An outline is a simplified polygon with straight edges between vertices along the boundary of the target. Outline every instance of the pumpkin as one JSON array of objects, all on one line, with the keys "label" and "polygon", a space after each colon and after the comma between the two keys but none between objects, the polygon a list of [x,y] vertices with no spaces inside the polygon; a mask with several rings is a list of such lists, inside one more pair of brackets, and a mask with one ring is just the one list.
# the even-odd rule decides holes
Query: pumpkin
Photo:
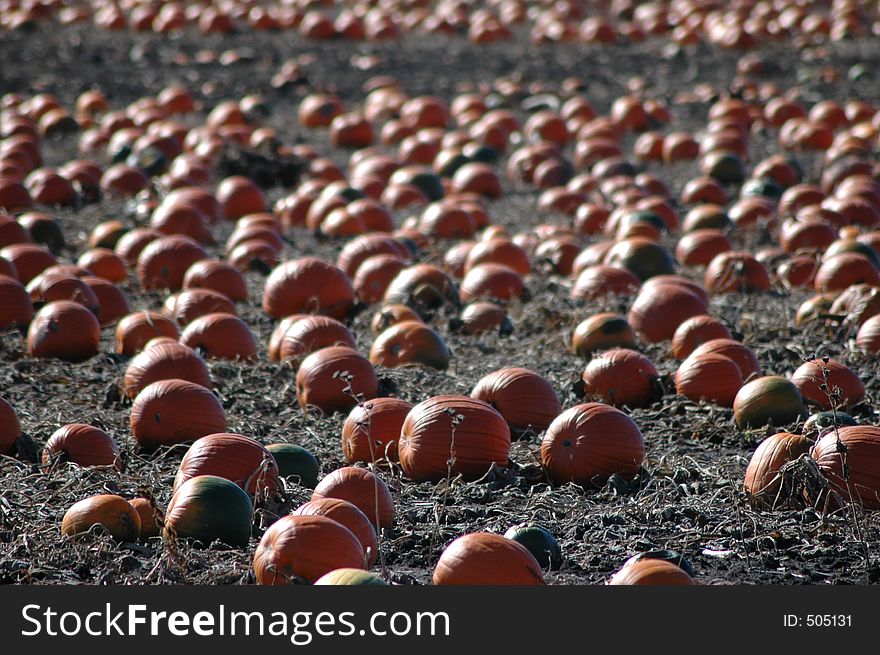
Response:
[{"label": "pumpkin", "polygon": [[477,242],[469,251],[464,264],[464,271],[465,275],[478,265],[485,263],[491,263],[504,265],[517,272],[521,276],[527,275],[532,271],[527,252],[508,238],[498,237],[483,241]]},{"label": "pumpkin", "polygon": [[749,253],[740,251],[727,251],[715,256],[707,266],[704,277],[704,287],[711,293],[754,292],[770,291],[771,283],[769,273],[764,265]]},{"label": "pumpkin", "polygon": [[707,266],[715,256],[732,249],[732,244],[730,240],[720,229],[699,229],[686,234],[678,241],[675,251],[676,259],[684,266]]},{"label": "pumpkin", "polygon": [[98,299],[89,286],[78,277],[74,277],[64,272],[52,272],[48,268],[47,271],[37,276],[26,286],[31,295],[35,304],[63,300],[75,301],[88,309],[93,313],[98,313]]},{"label": "pumpkin", "polygon": [[226,478],[212,475],[198,475],[187,480],[177,487],[166,510],[163,534],[164,539],[191,538],[209,546],[215,540],[234,547],[246,547],[250,538],[253,516],[253,506],[249,497],[241,487]]},{"label": "pumpkin", "polygon": [[359,569],[351,568],[335,569],[325,574],[315,581],[313,585],[340,585],[349,586],[358,585],[381,586],[388,586],[377,574]]},{"label": "pumpkin", "polygon": [[200,437],[190,446],[179,465],[173,487],[174,491],[188,480],[200,475],[215,475],[236,483],[251,496],[271,495],[280,489],[281,485],[278,474],[278,466],[273,456],[263,445],[251,438],[231,433],[217,433]]},{"label": "pumpkin", "polygon": [[291,513],[297,516],[323,516],[338,522],[347,528],[357,537],[363,548],[365,561],[368,567],[373,565],[378,557],[378,541],[376,532],[370,519],[357,507],[348,501],[336,498],[322,498],[306,502]]},{"label": "pumpkin", "polygon": [[762,441],[751,457],[745,473],[743,488],[751,503],[757,507],[772,509],[790,500],[780,496],[783,489],[781,470],[786,464],[809,452],[811,444],[807,438],[801,435],[780,432],[769,437]]},{"label": "pumpkin", "polygon": [[161,313],[150,311],[140,311],[128,315],[121,319],[116,326],[115,335],[116,353],[124,355],[133,355],[141,351],[146,343],[156,337],[164,336],[178,340],[179,334],[176,323]]},{"label": "pumpkin", "polygon": [[209,434],[226,432],[226,421],[224,411],[218,399],[210,390],[197,384],[179,379],[168,379],[155,382],[145,387],[134,399],[130,415],[130,425],[137,444],[146,450],[188,442]]},{"label": "pumpkin", "polygon": [[461,303],[459,293],[452,279],[444,271],[437,267],[429,264],[416,264],[403,269],[391,282],[386,290],[383,302],[387,305],[406,305],[416,309],[436,309],[446,304],[458,307]]},{"label": "pumpkin", "polygon": [[185,329],[180,336],[180,343],[204,353],[206,357],[233,360],[242,360],[255,359],[257,352],[256,340],[247,324],[239,316],[223,313],[209,313],[194,319]]},{"label": "pumpkin", "polygon": [[317,484],[320,467],[316,457],[308,450],[294,444],[282,443],[268,444],[266,448],[275,458],[278,468],[279,475],[286,478],[295,477],[300,485],[309,488],[314,488]]},{"label": "pumpkin", "polygon": [[337,258],[336,265],[351,278],[355,276],[362,263],[372,257],[380,255],[388,255],[395,256],[402,261],[410,258],[410,253],[400,239],[387,234],[373,233],[356,237],[344,245]]},{"label": "pumpkin", "polygon": [[578,274],[571,292],[572,299],[581,300],[591,300],[610,295],[617,295],[626,296],[630,295],[640,287],[640,280],[630,271],[619,267],[602,264],[586,266]]},{"label": "pumpkin", "polygon": [[88,532],[95,525],[100,525],[118,542],[135,542],[139,538],[141,527],[140,516],[127,500],[118,495],[108,494],[100,494],[81,500],[70,507],[64,515],[61,526],[62,535],[73,537]]},{"label": "pumpkin", "polygon": [[101,277],[81,277],[83,283],[87,285],[98,301],[98,311],[97,316],[101,326],[115,325],[123,317],[129,314],[131,310],[125,295],[119,287]]},{"label": "pumpkin", "polygon": [[544,585],[543,574],[540,565],[532,554],[522,545],[515,541],[496,534],[484,532],[467,533],[454,540],[443,551],[435,567],[432,578],[433,585]]},{"label": "pumpkin", "polygon": [[659,378],[658,372],[651,361],[643,355],[633,350],[622,348],[616,348],[604,352],[594,357],[588,364],[583,372],[584,392],[587,397],[597,397],[610,404],[617,406],[644,407],[653,403],[657,395],[656,383]]},{"label": "pumpkin", "polygon": [[16,243],[0,249],[0,256],[9,262],[14,266],[18,280],[25,285],[46,269],[58,263],[54,255],[45,246],[29,243]]},{"label": "pumpkin", "polygon": [[357,538],[349,529],[336,521],[325,516],[315,515],[287,515],[272,524],[264,534],[254,554],[253,567],[257,583],[263,585],[282,585],[290,583],[294,578],[301,578],[312,583],[335,569],[346,568],[365,568],[364,550]]},{"label": "pumpkin", "polygon": [[875,265],[869,258],[862,254],[853,252],[842,252],[831,256],[825,255],[815,275],[814,287],[817,292],[841,291],[855,284],[867,284],[875,286],[880,285],[880,275]]},{"label": "pumpkin", "polygon": [[657,275],[674,273],[675,269],[673,260],[668,250],[658,243],[646,238],[635,237],[620,241],[610,248],[605,257],[604,263],[611,266],[616,266],[627,269],[642,281]]},{"label": "pumpkin", "polygon": [[372,364],[356,350],[343,346],[331,346],[319,350],[311,354],[302,361],[297,372],[296,381],[297,397],[301,408],[314,407],[327,414],[339,411],[348,411],[359,402],[374,398],[378,392],[378,380]]},{"label": "pumpkin", "polygon": [[368,464],[384,460],[397,461],[397,444],[405,417],[412,408],[412,404],[404,400],[393,398],[376,398],[353,407],[342,426],[342,453],[349,464],[360,462]]},{"label": "pumpkin", "polygon": [[545,378],[525,368],[512,367],[498,370],[488,374],[479,380],[471,392],[471,397],[486,402],[497,410],[509,425],[512,433],[543,432],[555,418],[563,411],[556,393]]},{"label": "pumpkin", "polygon": [[284,333],[279,343],[277,357],[279,361],[296,363],[308,355],[322,348],[330,346],[346,346],[353,349],[357,347],[355,339],[351,332],[344,324],[337,320],[326,316],[314,315],[303,317],[293,322]]},{"label": "pumpkin", "polygon": [[229,263],[218,260],[204,259],[193,263],[186,271],[182,283],[184,289],[205,289],[215,291],[222,294],[234,302],[242,302],[247,300],[248,294],[246,282],[242,273]]},{"label": "pumpkin", "polygon": [[489,302],[476,302],[468,305],[463,309],[459,317],[450,319],[450,331],[459,331],[465,335],[478,335],[488,332],[496,332],[501,336],[506,336],[513,332],[513,325],[508,317],[505,307]]},{"label": "pumpkin", "polygon": [[700,314],[687,319],[680,324],[673,335],[672,342],[673,353],[676,359],[683,360],[690,356],[696,348],[708,341],[715,339],[731,339],[732,335],[727,327],[713,316],[706,314]]},{"label": "pumpkin", "polygon": [[224,179],[217,186],[215,194],[221,208],[221,214],[226,220],[234,221],[246,215],[266,211],[267,202],[263,193],[255,183],[246,177],[235,175]]},{"label": "pumpkin", "polygon": [[733,360],[723,355],[712,353],[690,356],[682,362],[675,374],[675,383],[676,393],[694,401],[704,400],[726,407],[732,407],[736,395],[743,384],[741,371]]},{"label": "pumpkin", "polygon": [[422,365],[444,370],[448,367],[450,355],[447,345],[441,336],[431,328],[420,321],[403,321],[390,326],[377,337],[370,350],[370,360],[373,364],[391,368],[410,365]]},{"label": "pumpkin", "polygon": [[89,270],[97,276],[116,283],[123,282],[127,279],[126,263],[112,250],[104,248],[95,248],[82,254],[77,261],[77,265]]},{"label": "pumpkin", "polygon": [[830,489],[840,495],[844,501],[848,501],[863,505],[867,509],[880,509],[880,478],[876,464],[877,457],[880,452],[880,428],[873,426],[845,426],[826,432],[814,445],[810,454],[830,484]]},{"label": "pumpkin", "polygon": [[141,253],[148,244],[163,237],[162,233],[149,228],[136,228],[126,232],[119,238],[114,247],[114,252],[123,259],[128,266],[136,266],[139,257]]},{"label": "pumpkin", "polygon": [[195,350],[173,341],[150,346],[132,359],[126,369],[123,385],[124,394],[129,398],[133,398],[148,385],[160,380],[176,378],[197,384],[210,389],[213,385],[210,373],[206,364]]},{"label": "pumpkin", "polygon": [[121,458],[119,448],[113,439],[102,430],[87,424],[74,423],[63,426],[54,432],[45,445],[42,455],[43,464],[51,463],[55,460],[62,457],[71,462],[83,467],[98,466],[112,466],[121,470]]},{"label": "pumpkin", "polygon": [[16,452],[18,439],[21,435],[21,428],[19,420],[15,411],[11,404],[0,395],[0,455],[12,455]]},{"label": "pumpkin", "polygon": [[360,300],[365,303],[372,304],[379,302],[383,299],[388,287],[393,279],[406,267],[407,263],[396,255],[376,255],[370,257],[362,262],[354,276],[353,283],[354,288]]},{"label": "pumpkin", "polygon": [[837,296],[831,305],[828,313],[835,315],[846,315],[845,321],[859,327],[870,318],[880,313],[880,286],[874,286],[866,284],[856,284],[849,287]]},{"label": "pumpkin", "polygon": [[797,387],[788,379],[778,376],[764,376],[755,379],[745,384],[736,395],[733,406],[734,416],[737,426],[743,429],[763,427],[771,423],[778,427],[785,426],[805,417],[805,410],[802,397]]},{"label": "pumpkin", "polygon": [[624,564],[611,578],[607,584],[616,586],[621,585],[644,585],[661,586],[684,585],[696,585],[694,579],[684,570],[673,562],[657,558],[635,556],[627,560]]},{"label": "pumpkin", "polygon": [[761,367],[753,351],[743,344],[732,339],[720,338],[709,340],[698,346],[691,353],[688,357],[694,357],[712,353],[726,356],[733,360],[740,369],[743,382],[747,382],[753,377],[762,375]]},{"label": "pumpkin", "polygon": [[640,289],[640,293],[649,293],[659,286],[663,286],[671,284],[684,288],[692,293],[698,298],[708,307],[709,301],[709,294],[701,283],[677,274],[670,274],[655,276],[643,283]]},{"label": "pumpkin", "polygon": [[383,307],[382,309],[375,313],[371,322],[371,331],[374,336],[379,335],[394,324],[406,321],[424,322],[417,312],[405,305],[399,304],[391,304]]},{"label": "pumpkin", "polygon": [[80,362],[88,359],[99,353],[100,343],[100,325],[95,315],[79,303],[66,300],[57,300],[44,305],[35,315],[28,328],[27,341],[28,356],[39,358],[55,358],[72,362]]},{"label": "pumpkin", "polygon": [[143,290],[166,289],[174,291],[181,289],[186,271],[192,264],[207,257],[207,253],[201,245],[189,237],[181,235],[176,235],[159,238],[149,242],[140,253],[137,258],[137,273]]},{"label": "pumpkin", "polygon": [[680,325],[687,319],[707,313],[707,304],[697,295],[686,286],[670,283],[643,288],[639,293],[631,305],[628,315],[629,324],[635,329],[642,338],[651,343],[655,343],[671,339]]},{"label": "pumpkin", "polygon": [[850,415],[844,412],[833,410],[831,411],[823,411],[810,415],[805,421],[803,427],[803,433],[806,435],[816,435],[828,428],[858,425],[858,422]]},{"label": "pumpkin", "polygon": [[353,466],[348,466],[337,469],[323,478],[314,489],[311,499],[336,498],[350,502],[367,515],[376,529],[389,529],[393,522],[395,510],[390,490],[385,482],[378,476],[366,469]]},{"label": "pumpkin", "polygon": [[517,542],[526,547],[543,569],[558,569],[562,563],[562,554],[560,546],[554,536],[545,527],[528,523],[511,526],[505,533],[504,537]]},{"label": "pumpkin", "polygon": [[806,403],[815,405],[825,410],[831,410],[833,405],[838,408],[849,408],[859,404],[865,399],[865,386],[856,373],[842,363],[829,358],[819,358],[804,363],[792,374],[791,379],[801,393]]},{"label": "pumpkin", "polygon": [[4,275],[0,275],[0,329],[4,330],[13,326],[22,328],[28,325],[32,320],[34,313],[33,305],[30,297],[24,286],[17,279]]},{"label": "pumpkin", "polygon": [[880,315],[876,315],[863,322],[859,329],[855,339],[857,347],[871,353],[875,353],[880,352]]},{"label": "pumpkin", "polygon": [[585,403],[566,410],[555,419],[548,428],[541,442],[541,462],[553,481],[560,483],[573,482],[577,484],[602,486],[613,473],[630,478],[640,470],[644,457],[644,442],[641,432],[635,422],[620,410],[601,403]]},{"label": "pumpkin", "polygon": [[460,291],[460,298],[463,303],[468,303],[481,299],[502,302],[518,299],[524,302],[528,300],[530,295],[519,273],[509,267],[502,264],[488,263],[481,263],[469,270],[462,281]]},{"label": "pumpkin", "polygon": [[484,475],[493,465],[506,466],[508,462],[511,438],[509,426],[500,413],[483,401],[461,396],[437,396],[416,404],[408,414],[401,429],[398,447],[398,456],[404,472],[413,481],[438,481],[450,475],[462,475],[465,479],[474,480]]},{"label": "pumpkin", "polygon": [[280,318],[297,313],[318,313],[342,320],[348,316],[355,304],[355,293],[348,275],[335,266],[315,257],[303,257],[298,259],[284,262],[274,269],[267,279],[262,300],[262,307],[271,317]]},{"label": "pumpkin", "polygon": [[202,316],[213,313],[221,313],[235,315],[236,311],[233,302],[221,293],[205,289],[192,289],[179,292],[168,297],[163,306],[163,313],[173,319],[182,327]]},{"label": "pumpkin", "polygon": [[140,531],[140,539],[144,540],[159,536],[161,533],[164,523],[164,512],[157,506],[153,500],[145,498],[135,498],[128,502],[139,515],[141,528]]}]

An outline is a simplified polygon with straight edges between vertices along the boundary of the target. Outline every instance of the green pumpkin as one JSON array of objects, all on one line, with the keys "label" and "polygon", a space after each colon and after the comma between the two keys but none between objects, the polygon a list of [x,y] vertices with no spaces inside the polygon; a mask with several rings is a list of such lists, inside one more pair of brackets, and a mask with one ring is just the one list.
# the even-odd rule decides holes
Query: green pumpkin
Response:
[{"label": "green pumpkin", "polygon": [[313,585],[330,585],[359,586],[363,585],[370,586],[389,586],[378,575],[361,569],[347,568],[341,568],[328,572],[315,581]]},{"label": "green pumpkin", "polygon": [[505,532],[504,537],[520,543],[532,554],[543,569],[556,569],[560,567],[562,562],[562,554],[560,546],[554,536],[546,529],[538,525],[525,523],[513,526]]},{"label": "green pumpkin", "polygon": [[409,181],[412,185],[420,189],[432,201],[436,201],[441,199],[445,196],[445,191],[440,176],[426,170],[426,171],[414,174]]},{"label": "green pumpkin", "polygon": [[267,445],[267,450],[275,457],[279,470],[279,475],[286,478],[292,476],[298,478],[300,485],[309,488],[314,488],[317,484],[320,468],[317,458],[309,451],[297,445],[285,443]]},{"label": "green pumpkin", "polygon": [[854,426],[858,424],[852,416],[843,412],[822,411],[812,415],[804,422],[803,431],[805,434],[821,432],[826,429],[835,427]]},{"label": "green pumpkin", "polygon": [[742,429],[759,428],[772,424],[775,428],[786,426],[804,417],[806,413],[801,394],[797,387],[788,379],[780,376],[764,376],[751,381],[743,386],[736,395],[733,406],[734,418],[738,427]]},{"label": "green pumpkin", "polygon": [[783,192],[782,187],[773,180],[768,178],[760,178],[758,179],[749,179],[743,185],[740,194],[742,197],[753,196],[761,196],[775,201],[779,199]]},{"label": "green pumpkin", "polygon": [[221,477],[210,475],[192,477],[177,488],[166,511],[164,534],[166,539],[173,537],[195,539],[207,545],[217,540],[231,546],[244,547],[249,543],[253,519],[253,506],[246,492],[233,482]]},{"label": "green pumpkin", "polygon": [[745,178],[745,167],[740,157],[733,152],[721,151],[715,151],[706,154],[703,161],[704,169],[707,175],[715,179],[724,184],[739,184],[743,182]]}]

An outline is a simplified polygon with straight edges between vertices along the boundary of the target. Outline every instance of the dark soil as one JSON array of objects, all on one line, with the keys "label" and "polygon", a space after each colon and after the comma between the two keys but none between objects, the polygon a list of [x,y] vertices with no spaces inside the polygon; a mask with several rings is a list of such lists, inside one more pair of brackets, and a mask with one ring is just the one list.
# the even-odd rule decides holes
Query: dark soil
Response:
[{"label": "dark soil", "polygon": [[[396,469],[381,472],[393,491],[397,513],[394,527],[383,534],[378,569],[389,581],[406,584],[430,583],[432,567],[445,544],[467,531],[502,531],[521,521],[536,521],[556,535],[565,556],[561,570],[546,573],[548,584],[602,584],[629,555],[669,548],[683,554],[705,584],[860,584],[880,581],[880,514],[855,510],[828,512],[818,509],[759,511],[749,507],[741,490],[743,471],[754,448],[767,431],[743,434],[733,423],[731,411],[684,400],[667,384],[667,394],[651,408],[630,412],[644,434],[647,450],[644,471],[635,482],[617,481],[601,489],[549,485],[539,466],[539,434],[514,443],[509,468],[493,470],[479,483],[412,484]],[[30,93],[55,93],[68,107],[84,89],[99,88],[117,108],[179,80],[196,91],[204,113],[219,102],[252,93],[264,95],[272,112],[267,123],[288,143],[308,142],[343,163],[345,155],[331,151],[324,135],[303,130],[296,123],[296,107],[305,92],[335,90],[349,108],[361,101],[364,81],[377,74],[395,76],[410,94],[453,95],[509,75],[554,91],[569,76],[583,79],[589,99],[604,113],[633,77],[643,77],[646,95],[665,101],[676,117],[671,127],[697,131],[706,122],[707,104],[677,102],[677,95],[705,83],[722,94],[733,79],[739,54],[703,48],[671,52],[661,40],[629,47],[529,46],[525,40],[475,48],[462,39],[410,38],[395,44],[310,43],[285,33],[243,33],[224,38],[185,33],[171,37],[103,32],[87,26],[64,28],[46,25],[33,32],[0,33],[0,92]],[[21,335],[5,331],[0,342],[0,392],[17,410],[35,452],[61,424],[86,421],[105,429],[122,447],[127,462],[124,474],[63,464],[44,471],[23,454],[0,462],[0,582],[46,584],[93,583],[253,583],[250,560],[270,508],[260,512],[249,549],[161,542],[117,545],[101,534],[73,542],[60,537],[60,519],[71,504],[93,493],[152,494],[163,507],[168,501],[181,450],[146,456],[136,452],[129,428],[129,405],[114,392],[127,363],[113,353],[113,329],[104,329],[101,355],[81,364],[27,359]],[[580,305],[569,299],[570,280],[534,274],[527,280],[534,300],[510,310],[515,329],[511,336],[462,337],[448,332],[446,315],[433,322],[454,352],[448,372],[418,368],[379,371],[388,388],[414,403],[439,394],[468,394],[480,377],[503,366],[526,366],[548,377],[566,408],[579,402],[575,384],[586,362],[567,353],[570,331],[581,319],[605,307],[626,310],[626,302]],[[265,443],[287,441],[309,448],[319,456],[324,474],[344,464],[338,438],[344,416],[304,415],[297,404],[291,368],[269,362],[263,352],[256,363],[213,362],[212,374],[232,431],[252,436]],[[808,293],[713,297],[712,309],[755,350],[767,374],[787,375],[813,353],[838,358],[863,374],[869,401],[859,410],[863,422],[875,422],[873,407],[880,399],[877,359],[852,352],[848,340],[830,327],[792,328],[793,312]],[[799,52],[783,45],[764,50],[767,72],[759,81],[802,86],[804,102],[855,97],[876,101],[877,43],[859,41]],[[71,262],[84,250],[87,233],[100,220],[134,216],[128,203],[109,200],[78,210],[55,210],[68,244],[61,258]],[[564,218],[537,212],[535,191],[510,187],[504,199],[490,206],[493,221],[515,232]],[[252,300],[238,309],[264,345],[274,324],[259,308],[264,276],[248,273]],[[315,254],[334,260],[342,245],[293,230],[284,256]],[[58,165],[77,155],[75,135],[46,141],[46,165]],[[650,166],[676,194],[697,169],[694,163],[670,167]],[[141,292],[133,275],[124,286],[133,309],[161,308],[163,295]],[[269,79],[287,60],[301,62],[302,82],[275,89]],[[643,348],[663,375],[672,375],[677,365],[667,343]],[[371,345],[370,310],[354,318],[353,327],[363,352]],[[750,166],[776,148],[775,133],[757,133]],[[197,53],[238,53],[237,64],[196,63]],[[308,499],[310,491],[290,482],[285,511]],[[813,182],[819,169],[812,155],[798,154]],[[438,262],[447,243],[422,255],[421,261]],[[867,74],[852,81],[847,71],[862,63]],[[220,225],[214,234],[221,245],[232,226]],[[735,235],[742,245],[755,246],[755,235]],[[268,192],[273,200],[286,192],[277,186]],[[829,81],[828,69],[840,72],[839,81]]]}]

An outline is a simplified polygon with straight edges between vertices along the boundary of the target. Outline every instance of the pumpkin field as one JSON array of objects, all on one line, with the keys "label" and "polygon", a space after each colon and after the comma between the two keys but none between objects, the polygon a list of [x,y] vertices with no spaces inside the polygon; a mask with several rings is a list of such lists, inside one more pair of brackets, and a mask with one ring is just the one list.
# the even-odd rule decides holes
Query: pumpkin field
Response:
[{"label": "pumpkin field", "polygon": [[880,7],[862,0],[440,0],[197,0],[0,0],[0,584],[768,585],[880,583],[880,146]]}]

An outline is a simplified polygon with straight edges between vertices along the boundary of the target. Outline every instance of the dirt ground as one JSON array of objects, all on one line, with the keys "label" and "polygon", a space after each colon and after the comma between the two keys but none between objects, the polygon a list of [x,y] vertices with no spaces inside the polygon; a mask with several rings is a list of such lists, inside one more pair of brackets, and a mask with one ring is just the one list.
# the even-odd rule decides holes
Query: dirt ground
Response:
[{"label": "dirt ground", "polygon": [[[880,513],[849,510],[824,514],[813,509],[765,512],[750,508],[741,491],[744,468],[763,433],[743,433],[734,426],[731,411],[684,400],[668,386],[666,395],[650,408],[631,412],[646,438],[645,469],[635,483],[594,490],[549,484],[539,467],[539,434],[513,444],[510,466],[475,484],[453,483],[443,510],[444,485],[410,483],[397,469],[381,472],[394,494],[397,514],[394,526],[382,536],[379,570],[389,582],[426,585],[443,546],[466,531],[503,531],[522,520],[538,522],[556,535],[565,557],[561,569],[544,574],[548,584],[602,584],[630,554],[668,548],[682,553],[704,584],[859,584],[880,582]],[[706,122],[707,104],[678,102],[679,94],[705,83],[722,93],[733,78],[739,54],[700,47],[672,53],[660,39],[632,47],[530,46],[525,39],[478,48],[461,39],[413,38],[390,44],[313,43],[287,33],[244,33],[222,38],[186,33],[169,37],[99,31],[89,26],[45,26],[34,32],[0,33],[0,92],[51,92],[70,106],[81,91],[98,87],[117,108],[180,80],[196,91],[205,112],[219,102],[252,93],[264,95],[272,112],[267,121],[288,143],[309,142],[334,158],[324,135],[303,130],[296,123],[296,107],[305,92],[335,90],[349,107],[361,100],[364,81],[378,74],[395,76],[409,93],[446,97],[511,76],[556,90],[566,77],[580,77],[595,108],[604,113],[633,77],[644,77],[646,95],[665,101],[674,113],[673,126],[696,131]],[[247,549],[164,546],[161,540],[119,546],[101,535],[74,543],[60,538],[60,520],[71,503],[94,493],[152,493],[162,506],[168,502],[181,450],[157,457],[137,453],[129,428],[129,405],[113,393],[127,363],[113,352],[113,328],[102,330],[102,354],[82,364],[27,359],[22,338],[15,330],[0,334],[0,392],[17,409],[26,433],[38,448],[65,422],[88,422],[105,429],[122,447],[127,465],[124,474],[66,465],[43,472],[24,455],[0,460],[0,583],[252,584],[250,565],[260,526]],[[536,275],[526,279],[534,299],[510,310],[515,328],[512,336],[465,337],[448,332],[445,317],[434,322],[454,353],[447,372],[418,368],[378,371],[388,387],[412,403],[443,393],[468,394],[480,377],[502,366],[527,366],[548,378],[566,408],[578,402],[574,384],[586,363],[565,350],[573,326],[604,306],[625,309],[625,304],[578,304],[569,298],[570,280]],[[212,362],[211,371],[232,432],[250,435],[265,443],[284,441],[300,444],[318,454],[324,474],[344,465],[339,438],[343,416],[304,416],[296,401],[293,369],[267,361],[264,348],[257,363]],[[711,309],[753,348],[767,374],[789,375],[810,354],[832,355],[862,373],[869,401],[859,409],[860,421],[876,422],[874,407],[880,399],[877,359],[852,352],[849,341],[826,326],[791,328],[795,309],[808,293],[713,297]],[[799,53],[784,45],[762,50],[767,69],[761,81],[802,86],[804,102],[855,97],[874,101],[880,55],[876,41],[855,41]],[[56,210],[68,244],[61,258],[72,262],[84,249],[87,232],[99,221],[122,217],[134,222],[131,206],[116,200],[75,210]],[[491,219],[515,232],[564,218],[537,212],[535,191],[505,185],[505,198],[491,205]],[[248,273],[251,300],[238,308],[264,347],[274,323],[259,307],[264,277]],[[312,253],[334,260],[343,242],[321,241],[301,230],[287,233],[286,258]],[[676,192],[696,171],[696,164],[648,165]],[[76,136],[46,141],[47,165],[60,164],[76,155]],[[288,60],[299,60],[305,75],[301,83],[276,90],[269,79]],[[162,294],[141,292],[132,276],[123,287],[134,309],[161,308]],[[663,375],[672,375],[677,365],[666,343],[643,348]],[[353,328],[362,352],[372,343],[369,310],[355,318]],[[228,65],[195,62],[201,51],[238,52],[239,62]],[[751,164],[776,147],[774,134],[757,133]],[[311,492],[292,483],[288,490],[290,508],[306,500]],[[420,261],[439,262],[445,245],[423,253]],[[815,160],[799,155],[809,176],[817,173]],[[221,244],[232,227],[223,224],[214,235]],[[863,76],[848,75],[855,63],[864,65]],[[276,187],[267,192],[273,200],[286,192]],[[838,70],[841,79],[829,82],[828,69]]]}]

